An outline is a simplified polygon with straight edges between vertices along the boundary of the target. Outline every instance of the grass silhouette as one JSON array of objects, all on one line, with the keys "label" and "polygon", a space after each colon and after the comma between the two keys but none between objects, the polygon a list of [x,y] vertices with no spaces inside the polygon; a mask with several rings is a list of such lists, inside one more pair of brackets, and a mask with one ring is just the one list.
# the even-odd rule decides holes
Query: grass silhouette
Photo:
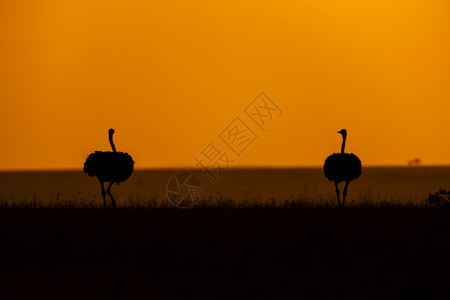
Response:
[{"label": "grass silhouette", "polygon": [[365,168],[364,174],[352,188],[345,208],[338,210],[333,187],[323,176],[322,168],[311,169],[249,170],[230,170],[214,185],[202,181],[206,196],[192,209],[179,209],[172,206],[164,197],[166,183],[174,175],[174,170],[137,171],[116,191],[117,209],[103,207],[103,199],[98,190],[98,183],[81,172],[24,172],[0,173],[0,286],[2,299],[21,298],[71,299],[88,298],[152,298],[239,299],[243,298],[360,299],[385,299],[398,298],[449,299],[450,211],[427,202],[428,193],[447,187],[450,168]]},{"label": "grass silhouette", "polygon": [[340,299],[421,298],[432,299],[447,298],[450,294],[449,280],[450,212],[436,208],[412,198],[390,199],[366,193],[345,209],[336,209],[334,197],[320,199],[296,198],[243,201],[238,202],[220,197],[203,199],[199,205],[191,209],[182,210],[154,197],[121,199],[117,209],[103,208],[102,199],[96,194],[64,195],[56,192],[51,197],[33,196],[24,197],[0,196],[0,286],[3,297],[38,298],[75,298],[173,297],[203,299],[233,299],[263,297],[279,298]]}]

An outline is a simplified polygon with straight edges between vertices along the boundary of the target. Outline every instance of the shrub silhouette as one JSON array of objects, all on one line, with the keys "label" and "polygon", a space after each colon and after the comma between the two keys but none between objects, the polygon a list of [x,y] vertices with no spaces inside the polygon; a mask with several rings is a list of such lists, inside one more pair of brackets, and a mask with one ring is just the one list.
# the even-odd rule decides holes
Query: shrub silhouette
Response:
[{"label": "shrub silhouette", "polygon": [[450,191],[446,191],[445,189],[440,188],[439,192],[433,193],[435,194],[430,193],[428,198],[427,201],[429,204],[436,205],[442,208],[449,209],[450,207]]}]

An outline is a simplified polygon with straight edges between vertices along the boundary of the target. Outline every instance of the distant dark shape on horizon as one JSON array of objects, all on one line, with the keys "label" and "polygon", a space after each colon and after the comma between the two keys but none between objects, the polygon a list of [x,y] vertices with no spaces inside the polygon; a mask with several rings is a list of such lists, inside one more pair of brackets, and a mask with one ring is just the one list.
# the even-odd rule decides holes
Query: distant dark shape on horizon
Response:
[{"label": "distant dark shape on horizon", "polygon": [[[128,179],[134,171],[134,162],[131,156],[127,153],[121,152],[117,152],[113,140],[114,129],[110,129],[108,133],[109,135],[109,141],[113,151],[96,151],[88,156],[84,165],[83,172],[92,177],[94,176],[98,178],[101,186],[102,194],[104,205],[106,208],[106,195],[107,193],[110,197],[113,207],[116,207],[116,202],[111,193],[111,188],[114,183],[118,185]],[[105,192],[104,183],[110,182]]]},{"label": "distant dark shape on horizon", "polygon": [[343,198],[342,205],[344,208],[347,194],[348,187],[350,182],[360,177],[362,168],[361,161],[355,154],[351,153],[345,153],[345,146],[347,137],[347,133],[346,129],[343,129],[337,133],[342,135],[343,140],[341,148],[341,153],[335,153],[327,157],[325,161],[324,168],[325,177],[331,181],[335,182],[336,192],[339,207],[341,207],[340,197],[340,193],[338,184],[345,181],[346,184],[343,193]]},{"label": "distant dark shape on horizon", "polygon": [[421,159],[419,158],[414,158],[416,159],[409,160],[408,163],[408,167],[416,167],[420,166],[421,163]]}]

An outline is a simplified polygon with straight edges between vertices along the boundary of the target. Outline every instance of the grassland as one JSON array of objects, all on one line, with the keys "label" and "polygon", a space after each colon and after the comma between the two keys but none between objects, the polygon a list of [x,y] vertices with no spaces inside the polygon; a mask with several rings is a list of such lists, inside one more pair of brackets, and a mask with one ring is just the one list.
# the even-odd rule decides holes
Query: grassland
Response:
[{"label": "grassland", "polygon": [[[120,194],[117,209],[103,209],[94,185],[92,191],[84,187],[74,187],[76,173],[59,182],[63,188],[59,191],[45,183],[46,179],[38,178],[33,182],[22,181],[24,190],[11,185],[0,187],[0,289],[2,298],[44,298],[48,299],[113,298],[250,299],[266,297],[281,299],[450,299],[450,211],[429,206],[415,194],[406,194],[400,197],[363,192],[353,196],[349,208],[335,209],[333,195],[306,196],[271,197],[266,194],[260,197],[239,199],[227,197],[223,194],[209,195],[194,208],[184,210],[175,208],[155,194]],[[30,174],[15,174],[22,179]]]},{"label": "grassland", "polygon": [[242,204],[238,207],[227,203],[218,206],[202,205],[185,211],[168,206],[150,207],[123,207],[115,210],[89,207],[57,206],[51,208],[44,205],[0,208],[0,288],[3,295],[25,298],[79,298],[168,297],[204,299],[245,299],[266,296],[274,298],[343,299],[447,299],[450,294],[450,212],[425,206],[368,205],[339,209],[329,206],[312,206],[299,203],[288,203],[284,206]]}]

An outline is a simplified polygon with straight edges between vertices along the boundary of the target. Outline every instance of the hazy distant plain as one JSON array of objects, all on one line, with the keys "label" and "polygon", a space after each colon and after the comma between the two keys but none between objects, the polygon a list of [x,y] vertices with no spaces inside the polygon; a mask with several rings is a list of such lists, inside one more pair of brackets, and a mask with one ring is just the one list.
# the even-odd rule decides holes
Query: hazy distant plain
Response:
[{"label": "hazy distant plain", "polygon": [[[132,202],[136,204],[166,203],[166,186],[171,177],[180,172],[192,172],[202,181],[203,195],[205,202],[212,198],[214,202],[231,199],[237,202],[245,200],[253,202],[264,201],[269,199],[317,202],[324,201],[334,201],[334,185],[325,178],[321,168],[273,169],[232,169],[227,171],[213,184],[208,176],[204,176],[201,170],[185,170],[181,169],[159,170],[136,170],[128,181],[118,186],[113,186],[113,193],[116,197],[119,205],[126,205]],[[359,179],[351,183],[349,189],[349,204],[356,204],[368,200],[416,203],[422,203],[429,193],[437,191],[440,187],[450,189],[450,167],[386,168],[369,168],[363,168],[363,174]],[[25,201],[38,200],[47,203],[64,199],[82,204],[101,205],[100,189],[98,181],[79,171],[56,171],[54,172],[0,172],[0,195],[9,201]]]}]

